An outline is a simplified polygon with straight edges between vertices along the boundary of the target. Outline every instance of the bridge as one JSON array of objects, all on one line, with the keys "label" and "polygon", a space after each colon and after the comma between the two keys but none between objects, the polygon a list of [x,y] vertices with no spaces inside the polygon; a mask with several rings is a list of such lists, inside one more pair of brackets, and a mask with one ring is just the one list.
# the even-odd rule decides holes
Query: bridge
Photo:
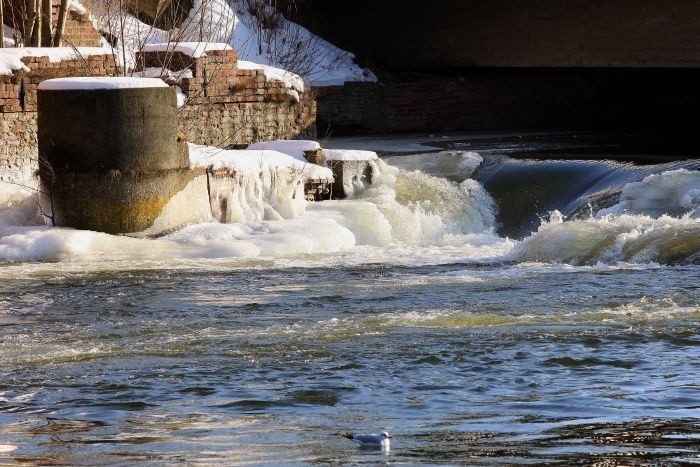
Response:
[{"label": "bridge", "polygon": [[[350,88],[351,100],[378,104],[364,117],[353,111],[343,118],[343,98],[337,91],[321,91],[319,109],[322,123],[352,131],[389,131],[431,129],[434,123],[445,129],[522,128],[643,127],[696,125],[700,120],[700,2],[693,0],[488,0],[434,0],[421,4],[396,0],[355,0],[351,1],[297,0],[303,23],[328,40],[356,54],[360,62],[378,71],[385,85],[384,89]],[[413,110],[419,104],[410,96],[422,91],[425,105],[422,110]]]}]

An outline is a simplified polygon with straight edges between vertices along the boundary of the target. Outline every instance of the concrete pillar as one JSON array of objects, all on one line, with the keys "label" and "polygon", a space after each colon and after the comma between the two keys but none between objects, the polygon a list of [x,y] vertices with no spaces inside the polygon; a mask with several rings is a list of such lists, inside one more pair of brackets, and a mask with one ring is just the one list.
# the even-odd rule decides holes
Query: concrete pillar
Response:
[{"label": "concrete pillar", "polygon": [[167,201],[190,181],[193,175],[190,170],[186,143],[177,139],[176,99],[174,89],[157,79],[131,78],[63,78],[44,81],[40,84],[38,94],[38,132],[41,182],[51,197],[55,225],[114,233],[138,232],[150,227]]}]

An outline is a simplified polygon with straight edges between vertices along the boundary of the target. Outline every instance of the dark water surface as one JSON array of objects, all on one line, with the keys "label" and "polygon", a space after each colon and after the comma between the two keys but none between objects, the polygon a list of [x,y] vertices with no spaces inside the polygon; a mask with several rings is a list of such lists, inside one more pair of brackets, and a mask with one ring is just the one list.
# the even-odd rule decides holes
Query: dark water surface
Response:
[{"label": "dark water surface", "polygon": [[[62,273],[57,267],[31,277],[0,279],[0,463],[84,465],[135,463],[357,463],[503,464],[507,463],[658,464],[700,462],[700,265],[573,266],[507,263],[482,266],[462,264],[415,267],[376,265],[348,267],[182,270],[152,269],[115,272]],[[362,450],[338,434],[350,431],[380,431],[385,429],[395,435],[390,453]]]}]

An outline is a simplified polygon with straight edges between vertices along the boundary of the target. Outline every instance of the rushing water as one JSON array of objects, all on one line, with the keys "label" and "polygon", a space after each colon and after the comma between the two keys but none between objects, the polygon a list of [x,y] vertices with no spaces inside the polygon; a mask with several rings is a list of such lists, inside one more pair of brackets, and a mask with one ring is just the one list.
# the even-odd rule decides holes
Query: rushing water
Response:
[{"label": "rushing water", "polygon": [[[532,164],[455,152],[387,159],[393,164],[420,166],[424,172],[393,169],[382,164],[374,185],[351,200],[310,204],[303,218],[244,225],[202,224],[190,226],[159,239],[130,238],[35,226],[31,205],[4,210],[0,222],[0,463],[91,465],[109,463],[379,463],[484,464],[525,463],[700,463],[700,176],[691,163],[624,168],[613,163],[549,166],[560,177],[572,171],[591,180],[585,187],[531,185],[535,204],[527,208],[522,194],[510,194],[523,224],[546,217],[526,233],[503,216],[508,210],[505,177],[519,193]],[[395,436],[389,452],[360,449],[339,434],[386,430]]]}]

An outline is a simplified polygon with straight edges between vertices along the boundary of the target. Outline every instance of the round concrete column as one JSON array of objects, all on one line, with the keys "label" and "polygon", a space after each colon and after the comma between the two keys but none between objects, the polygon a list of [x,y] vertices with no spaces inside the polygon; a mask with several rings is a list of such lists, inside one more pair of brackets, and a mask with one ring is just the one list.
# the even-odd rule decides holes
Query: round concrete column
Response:
[{"label": "round concrete column", "polygon": [[178,141],[175,90],[158,79],[130,78],[81,77],[52,79],[40,83],[38,93],[38,132],[41,180],[52,199],[54,222],[58,225],[114,233],[141,231],[151,226],[167,201],[191,179],[186,143]]}]

